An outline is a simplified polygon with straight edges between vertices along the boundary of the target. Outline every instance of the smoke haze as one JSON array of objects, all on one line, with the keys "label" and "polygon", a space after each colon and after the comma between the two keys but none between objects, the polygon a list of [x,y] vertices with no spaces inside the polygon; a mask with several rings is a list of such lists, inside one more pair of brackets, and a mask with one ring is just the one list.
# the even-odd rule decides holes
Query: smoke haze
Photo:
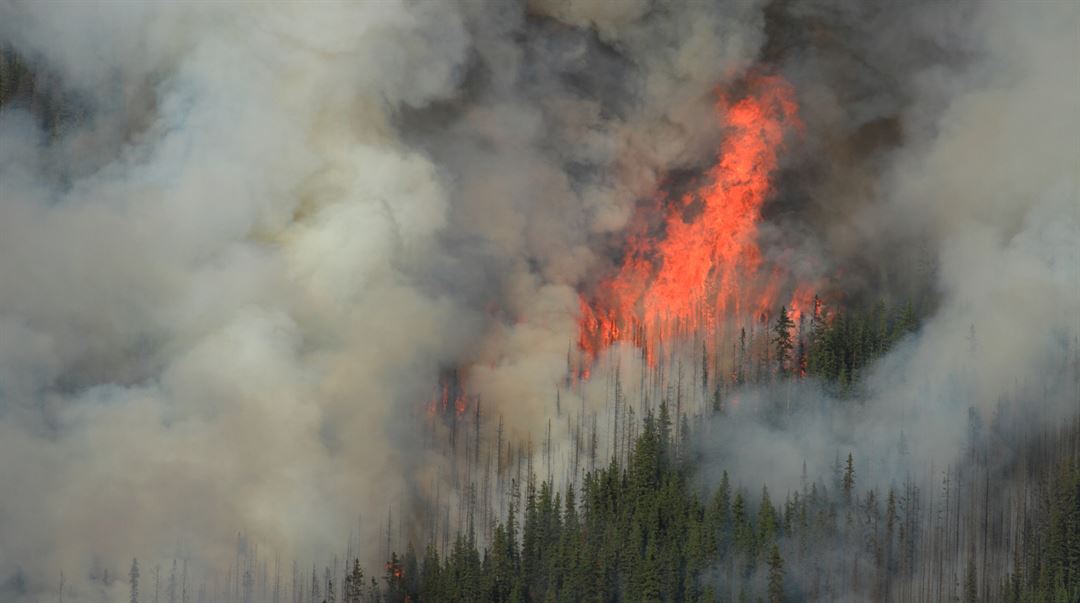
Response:
[{"label": "smoke haze", "polygon": [[[718,470],[735,454],[765,459],[736,477],[752,484],[768,473],[782,492],[799,478],[791,459],[830,459],[838,448],[861,450],[882,467],[883,480],[908,470],[894,454],[897,434],[904,429],[920,465],[960,451],[969,405],[989,416],[1001,398],[1040,406],[1046,422],[1077,412],[1076,384],[1065,381],[1080,331],[1080,75],[1080,6],[1063,2],[968,5],[816,2],[662,3],[645,0],[609,1],[286,3],[44,3],[0,1],[0,43],[36,67],[38,87],[62,102],[50,128],[26,99],[0,105],[0,590],[46,601],[64,570],[68,600],[98,598],[102,571],[123,576],[133,555],[146,567],[183,557],[204,568],[228,566],[239,530],[290,560],[350,546],[372,564],[382,560],[387,509],[406,513],[450,489],[446,456],[424,414],[446,371],[461,368],[486,418],[501,417],[508,438],[539,443],[549,428],[565,465],[577,425],[563,411],[604,412],[615,368],[635,375],[641,358],[626,345],[613,348],[579,388],[563,389],[578,337],[579,295],[619,265],[622,237],[639,200],[654,197],[713,162],[725,129],[714,108],[717,91],[740,87],[754,70],[783,75],[795,88],[803,127],[788,144],[758,242],[765,258],[843,301],[927,299],[931,317],[867,375],[868,399],[858,414],[841,424],[815,413],[778,427],[735,416],[702,449]],[[637,400],[636,377],[625,379],[626,397]],[[807,387],[805,406],[820,406]]]}]

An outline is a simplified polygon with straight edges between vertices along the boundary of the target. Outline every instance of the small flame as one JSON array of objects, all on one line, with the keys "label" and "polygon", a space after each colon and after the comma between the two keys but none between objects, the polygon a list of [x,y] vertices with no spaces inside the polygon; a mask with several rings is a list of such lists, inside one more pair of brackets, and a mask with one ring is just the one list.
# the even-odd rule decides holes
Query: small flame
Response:
[{"label": "small flame", "polygon": [[469,399],[465,385],[466,381],[462,369],[445,370],[440,373],[439,381],[434,389],[430,400],[427,405],[427,415],[429,420],[440,414],[444,416],[451,412],[455,413],[459,417],[464,415],[468,409]]},{"label": "small flame", "polygon": [[404,576],[403,570],[400,563],[387,562],[385,565],[385,569],[387,573],[395,579],[400,580]]}]

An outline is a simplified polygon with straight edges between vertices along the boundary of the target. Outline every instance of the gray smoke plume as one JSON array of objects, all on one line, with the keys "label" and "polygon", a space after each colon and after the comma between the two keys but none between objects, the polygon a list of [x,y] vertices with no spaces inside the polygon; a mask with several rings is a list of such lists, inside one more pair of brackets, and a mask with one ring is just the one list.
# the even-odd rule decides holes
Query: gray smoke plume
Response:
[{"label": "gray smoke plume", "polygon": [[236,531],[244,531],[268,549],[299,559],[342,548],[359,512],[361,557],[378,560],[383,512],[441,479],[437,453],[424,448],[421,414],[444,367],[476,364],[468,384],[523,439],[542,425],[576,328],[576,286],[595,262],[594,237],[621,229],[635,198],[653,193],[664,170],[700,160],[720,135],[711,107],[710,90],[751,63],[762,38],[760,9],[749,5],[730,14],[710,9],[578,15],[541,3],[175,4],[7,2],[0,6],[0,33],[11,74],[15,56],[31,68],[31,82],[4,80],[9,101],[0,112],[0,459],[0,576],[9,577],[5,594],[33,599],[55,590],[64,571],[68,601],[118,597],[127,559],[138,554],[144,565],[189,557],[205,568],[228,568]]},{"label": "gray smoke plume", "polygon": [[[796,391],[765,387],[739,393],[738,407],[707,425],[701,478],[714,485],[724,470],[753,493],[764,484],[777,496],[799,491],[805,467],[810,479],[829,484],[835,456],[855,455],[864,488],[887,488],[911,478],[933,490],[944,468],[954,463],[969,444],[970,408],[983,424],[1022,415],[1035,431],[1050,429],[1080,412],[1080,102],[1080,73],[1062,67],[1063,57],[1080,58],[1080,9],[1067,3],[1039,3],[1031,9],[994,2],[976,7],[935,4],[913,7],[797,2],[787,6],[784,18],[810,19],[822,28],[819,40],[790,40],[779,61],[801,92],[801,109],[809,131],[805,144],[832,165],[811,165],[806,202],[788,210],[811,224],[809,232],[779,228],[780,234],[795,235],[800,250],[847,268],[839,288],[856,298],[896,301],[912,295],[932,300],[923,326],[872,367],[856,400],[833,400],[810,383]],[[762,410],[785,399],[797,409],[783,420],[762,419]],[[1025,442],[995,441],[997,458],[1005,459]],[[841,71],[851,87],[837,87],[831,69]]]},{"label": "gray smoke plume", "polygon": [[[0,42],[35,68],[32,88],[62,99],[48,126],[40,103],[22,97],[0,107],[0,579],[5,598],[49,599],[63,570],[68,601],[117,599],[126,586],[103,577],[123,575],[133,555],[146,566],[190,557],[202,572],[229,567],[238,530],[291,560],[351,547],[371,564],[385,552],[384,513],[404,501],[450,495],[444,450],[427,446],[424,410],[447,367],[467,369],[468,386],[488,417],[502,416],[508,437],[539,443],[552,417],[551,438],[568,447],[574,428],[554,406],[577,335],[578,290],[616,264],[619,237],[639,199],[656,195],[668,174],[700,169],[712,161],[724,128],[714,109],[715,93],[757,67],[778,71],[796,85],[805,129],[790,157],[761,238],[766,257],[799,262],[807,278],[831,277],[854,298],[930,294],[940,302],[928,325],[867,377],[875,399],[849,440],[870,443],[909,424],[912,443],[935,455],[953,451],[958,418],[969,402],[984,410],[1018,382],[1043,380],[1050,359],[1074,354],[1080,325],[1077,74],[1060,64],[1077,53],[1078,10],[1070,4],[886,7],[808,2],[673,3],[624,1],[285,3],[0,2]],[[581,389],[561,392],[560,407],[602,412],[611,394],[612,366],[632,366],[634,351],[618,349]],[[838,436],[809,422],[803,439],[831,452]],[[746,443],[769,448],[773,434]]]},{"label": "gray smoke plume", "polygon": [[104,2],[68,4],[4,3],[0,20],[3,40],[68,86],[87,112],[49,139],[16,104],[0,113],[0,213],[0,458],[0,480],[0,575],[19,576],[17,589],[32,598],[54,589],[60,571],[67,572],[67,600],[97,599],[96,588],[124,589],[104,581],[103,570],[122,575],[126,558],[193,557],[215,563],[227,558],[237,530],[251,531],[268,548],[309,555],[318,547],[345,545],[343,533],[363,508],[381,514],[403,490],[412,429],[409,404],[428,395],[423,381],[475,330],[473,313],[449,296],[423,291],[410,275],[435,252],[448,212],[447,175],[427,157],[403,144],[392,125],[394,112],[455,96],[471,44],[461,14],[453,5],[387,3],[298,6],[283,4],[146,4]]}]

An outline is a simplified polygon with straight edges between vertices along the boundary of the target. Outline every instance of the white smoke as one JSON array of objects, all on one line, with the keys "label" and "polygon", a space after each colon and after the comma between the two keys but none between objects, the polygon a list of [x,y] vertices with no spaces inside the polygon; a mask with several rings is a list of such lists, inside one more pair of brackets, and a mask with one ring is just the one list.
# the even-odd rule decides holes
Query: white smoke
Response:
[{"label": "white smoke", "polygon": [[23,110],[0,112],[2,211],[0,223],[0,373],[0,477],[7,485],[0,501],[0,575],[23,570],[30,594],[54,588],[60,571],[68,571],[68,599],[97,596],[85,574],[96,557],[116,576],[126,558],[186,556],[221,562],[239,529],[252,532],[268,547],[301,554],[346,543],[341,531],[364,508],[380,514],[403,495],[405,464],[398,458],[410,433],[408,402],[427,395],[424,384],[409,385],[409,374],[430,375],[469,326],[468,311],[409,282],[410,264],[423,259],[446,222],[448,198],[439,168],[398,140],[390,119],[399,106],[419,107],[454,94],[469,44],[461,18],[451,5],[390,3],[298,5],[280,3],[139,5],[105,2],[48,6],[31,2],[4,5],[0,30],[19,52],[46,65],[90,107],[89,116],[48,144]]},{"label": "white smoke", "polygon": [[[902,143],[880,160],[876,178],[856,204],[842,197],[826,244],[866,255],[877,268],[917,258],[916,244],[928,245],[936,306],[917,333],[905,340],[866,375],[866,394],[853,403],[825,401],[810,386],[795,395],[797,405],[809,409],[783,425],[759,424],[754,417],[737,417],[725,425],[714,425],[706,447],[715,463],[704,472],[711,482],[726,468],[753,491],[764,480],[775,493],[798,489],[802,462],[807,460],[811,479],[829,475],[834,454],[852,452],[865,463],[864,486],[884,486],[952,464],[967,443],[968,409],[973,406],[987,425],[1005,401],[1046,428],[1080,411],[1080,346],[1080,114],[1080,75],[1060,68],[1061,57],[1078,56],[1080,9],[1070,4],[1043,4],[1036,10],[996,3],[960,11],[966,18],[956,36],[940,37],[940,22],[957,23],[956,8],[928,5],[938,20],[914,10],[902,24],[912,38],[938,39],[964,48],[965,61],[898,68],[905,97],[899,113]],[[815,70],[802,55],[790,67],[796,80]],[[768,403],[775,392],[745,392],[750,408]],[[897,443],[903,430],[911,457],[898,459]],[[891,60],[899,62],[918,54],[898,49]],[[904,246],[887,258],[885,250],[897,241]],[[819,414],[816,410],[831,404],[846,408]],[[805,2],[802,10],[828,10]]]},{"label": "white smoke", "polygon": [[[190,557],[203,577],[228,566],[237,530],[247,532],[266,548],[300,560],[342,548],[359,512],[366,561],[381,555],[382,513],[438,478],[439,456],[424,449],[419,419],[441,368],[472,364],[469,386],[524,440],[542,429],[575,332],[576,287],[596,261],[591,234],[621,229],[636,197],[654,193],[658,176],[673,165],[692,164],[719,136],[711,105],[712,88],[751,63],[762,36],[759,9],[628,12],[584,18],[551,6],[460,2],[138,4],[97,2],[56,5],[14,1],[0,6],[0,39],[34,67],[37,88],[63,89],[71,102],[53,135],[39,127],[36,108],[10,104],[0,116],[0,441],[0,576],[11,577],[4,593],[54,593],[62,571],[68,600],[95,599],[126,587],[103,577],[123,575],[132,556],[142,558],[146,585],[149,565]],[[591,92],[565,83],[565,72],[576,72]],[[596,28],[597,34],[547,20],[546,16]],[[498,299],[500,320],[491,320],[487,299]],[[571,163],[604,177],[582,180]]]},{"label": "white smoke", "polygon": [[[382,554],[382,514],[412,493],[444,478],[445,458],[424,446],[421,415],[441,369],[463,367],[488,416],[502,415],[511,437],[541,441],[576,338],[577,288],[609,264],[610,237],[625,226],[637,199],[655,194],[663,174],[712,160],[723,130],[713,107],[715,88],[733,82],[760,59],[767,37],[765,4],[617,2],[402,2],[357,3],[8,3],[0,5],[0,38],[79,99],[51,139],[25,107],[4,106],[0,117],[0,580],[21,571],[31,598],[52,591],[64,570],[68,600],[99,599],[102,567],[121,575],[134,555],[149,564],[190,556],[204,569],[228,567],[237,530],[291,560],[342,549],[358,513],[368,563]],[[893,262],[881,240],[930,239],[938,255],[941,312],[867,378],[878,398],[851,438],[871,447],[910,422],[912,446],[943,455],[955,447],[958,418],[969,402],[983,409],[1018,380],[1034,378],[1078,326],[1078,79],[1058,62],[1076,53],[1077,8],[1062,3],[1031,11],[987,4],[969,21],[950,11],[914,11],[872,61],[902,74],[901,86],[847,107],[833,88],[814,86],[814,61],[784,60],[779,67],[798,85],[813,126],[902,114],[904,143],[853,189],[870,200],[823,196],[813,201],[828,226],[813,248]],[[978,57],[962,69],[944,68],[925,57],[907,64],[904,31],[948,41],[942,23],[964,25],[957,47]],[[611,396],[612,374],[603,365],[578,394],[562,393],[561,409],[600,408]],[[836,447],[835,426],[809,429],[801,441],[781,449],[802,456]],[[866,15],[798,2],[788,10],[802,19],[860,20]],[[946,401],[962,368],[970,378],[964,399]],[[552,438],[567,443],[572,422],[556,416]],[[624,371],[633,366],[634,351],[615,350]],[[637,396],[633,378],[624,375],[625,396]]]}]

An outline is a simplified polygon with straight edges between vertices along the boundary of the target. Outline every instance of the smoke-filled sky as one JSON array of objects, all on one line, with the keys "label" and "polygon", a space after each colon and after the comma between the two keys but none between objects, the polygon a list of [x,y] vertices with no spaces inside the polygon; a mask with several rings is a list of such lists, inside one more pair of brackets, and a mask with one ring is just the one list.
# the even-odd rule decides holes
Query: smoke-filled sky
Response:
[{"label": "smoke-filled sky", "polygon": [[[718,92],[737,89],[751,72],[775,73],[792,82],[803,126],[785,146],[782,174],[759,235],[764,256],[853,300],[928,295],[939,301],[926,326],[869,376],[875,399],[851,441],[863,447],[908,420],[924,450],[949,454],[968,402],[989,413],[1000,396],[1037,380],[1053,390],[1056,361],[1075,353],[1080,312],[1080,6],[1070,2],[928,4],[793,1],[719,3],[583,0],[316,3],[0,2],[0,43],[33,67],[41,88],[61,102],[55,131],[47,131],[35,103],[18,99],[0,107],[0,583],[18,573],[28,601],[51,592],[62,569],[77,584],[102,568],[122,574],[131,558],[227,560],[240,530],[291,559],[339,547],[358,522],[362,543],[378,541],[387,510],[438,480],[439,451],[422,445],[424,409],[443,370],[467,365],[470,388],[515,438],[542,438],[577,335],[578,295],[618,263],[618,244],[638,201],[659,195],[675,174],[695,173],[713,162],[725,128],[714,107]],[[747,444],[768,448],[774,435],[763,429]],[[1076,402],[1046,396],[1049,414]]]}]

